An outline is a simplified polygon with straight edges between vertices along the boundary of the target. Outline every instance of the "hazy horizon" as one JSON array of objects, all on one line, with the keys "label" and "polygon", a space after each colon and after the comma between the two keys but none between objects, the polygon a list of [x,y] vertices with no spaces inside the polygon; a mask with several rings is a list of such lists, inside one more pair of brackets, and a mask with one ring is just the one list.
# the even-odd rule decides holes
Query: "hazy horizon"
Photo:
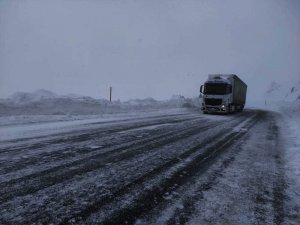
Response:
[{"label": "hazy horizon", "polygon": [[300,1],[293,0],[283,1],[278,0],[260,1],[184,1],[98,1],[88,0],[68,1],[32,1],[3,1],[0,5],[0,99],[19,91],[30,92],[40,89],[45,89],[60,94],[74,93],[99,98],[108,98],[109,87],[113,86],[113,99],[125,100],[150,97],[160,100],[169,98],[175,94],[191,97],[199,95],[199,87],[207,78],[207,74],[222,73],[235,73],[248,84],[248,101],[253,102],[259,99],[273,80],[284,83],[300,80]]}]

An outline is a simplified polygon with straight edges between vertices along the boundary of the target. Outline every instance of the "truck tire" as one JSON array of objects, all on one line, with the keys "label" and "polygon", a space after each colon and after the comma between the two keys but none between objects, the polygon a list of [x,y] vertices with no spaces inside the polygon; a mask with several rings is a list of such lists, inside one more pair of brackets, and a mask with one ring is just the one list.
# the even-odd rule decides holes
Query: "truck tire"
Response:
[{"label": "truck tire", "polygon": [[229,105],[229,113],[234,113],[235,112],[235,108],[237,108],[233,105]]},{"label": "truck tire", "polygon": [[228,107],[227,112],[227,114],[232,114],[234,111],[232,106],[231,103]]}]

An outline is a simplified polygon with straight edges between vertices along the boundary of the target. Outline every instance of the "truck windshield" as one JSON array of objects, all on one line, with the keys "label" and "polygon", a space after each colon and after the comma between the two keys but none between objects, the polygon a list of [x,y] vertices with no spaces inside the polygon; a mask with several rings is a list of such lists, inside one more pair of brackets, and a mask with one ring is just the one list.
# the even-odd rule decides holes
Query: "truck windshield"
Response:
[{"label": "truck windshield", "polygon": [[231,85],[224,83],[206,83],[204,87],[204,94],[208,94],[221,95],[229,93],[231,93]]}]

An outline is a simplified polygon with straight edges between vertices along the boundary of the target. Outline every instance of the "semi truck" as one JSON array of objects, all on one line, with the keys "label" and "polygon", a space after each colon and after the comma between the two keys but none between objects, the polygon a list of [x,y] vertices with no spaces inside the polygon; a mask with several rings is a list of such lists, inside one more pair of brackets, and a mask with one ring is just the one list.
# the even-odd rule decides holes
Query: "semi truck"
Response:
[{"label": "semi truck", "polygon": [[208,74],[208,79],[204,84],[200,86],[200,91],[203,100],[201,109],[203,113],[214,112],[219,112],[229,114],[238,111],[243,111],[245,105],[246,99],[247,86],[237,75],[233,74]]}]

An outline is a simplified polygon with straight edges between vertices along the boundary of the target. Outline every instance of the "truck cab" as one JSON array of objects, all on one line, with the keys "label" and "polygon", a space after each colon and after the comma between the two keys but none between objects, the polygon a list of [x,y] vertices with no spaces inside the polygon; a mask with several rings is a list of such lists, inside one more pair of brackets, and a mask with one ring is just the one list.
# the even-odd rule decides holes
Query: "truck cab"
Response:
[{"label": "truck cab", "polygon": [[235,75],[209,75],[208,80],[200,87],[200,91],[202,95],[203,100],[201,109],[204,113],[213,112],[230,113],[236,111],[243,111],[244,103],[243,99],[245,95],[243,94],[246,90],[244,83]]}]

